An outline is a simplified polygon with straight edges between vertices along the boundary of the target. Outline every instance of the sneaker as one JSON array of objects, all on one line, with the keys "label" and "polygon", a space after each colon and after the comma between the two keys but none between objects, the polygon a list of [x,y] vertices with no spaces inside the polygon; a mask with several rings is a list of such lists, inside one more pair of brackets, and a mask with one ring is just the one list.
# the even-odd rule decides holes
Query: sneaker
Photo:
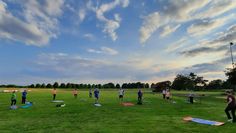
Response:
[{"label": "sneaker", "polygon": [[229,119],[226,121],[231,122],[232,122],[232,119]]}]

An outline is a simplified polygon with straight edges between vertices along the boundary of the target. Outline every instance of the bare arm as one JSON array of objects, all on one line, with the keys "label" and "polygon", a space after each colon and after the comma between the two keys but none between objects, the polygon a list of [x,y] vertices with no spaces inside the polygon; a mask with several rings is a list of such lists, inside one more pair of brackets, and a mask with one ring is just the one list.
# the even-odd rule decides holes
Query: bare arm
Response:
[{"label": "bare arm", "polygon": [[229,98],[228,105],[232,102],[232,98]]}]

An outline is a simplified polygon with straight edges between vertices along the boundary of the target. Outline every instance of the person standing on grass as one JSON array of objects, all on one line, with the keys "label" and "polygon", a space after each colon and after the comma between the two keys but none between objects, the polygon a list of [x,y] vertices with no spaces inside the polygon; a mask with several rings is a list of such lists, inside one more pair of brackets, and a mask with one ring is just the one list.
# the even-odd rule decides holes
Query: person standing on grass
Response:
[{"label": "person standing on grass", "polygon": [[124,92],[125,91],[121,88],[120,87],[118,94],[119,92],[119,100],[123,102]]},{"label": "person standing on grass", "polygon": [[194,96],[193,92],[190,92],[189,97],[189,101],[192,105],[194,102]]},{"label": "person standing on grass", "polygon": [[164,88],[162,91],[163,99],[167,98],[166,97],[166,90]]},{"label": "person standing on grass", "polygon": [[74,89],[73,92],[74,97],[76,100],[78,93],[77,89]]},{"label": "person standing on grass", "polygon": [[[232,92],[227,92],[227,107],[225,108],[225,112],[228,118],[228,121],[232,121],[234,124],[236,121],[235,112],[236,108],[236,104],[234,94],[233,96]],[[229,111],[231,112],[232,116],[231,118]]]},{"label": "person standing on grass", "polygon": [[89,93],[89,97],[92,98],[92,89],[90,87]]},{"label": "person standing on grass", "polygon": [[11,97],[11,106],[16,105],[16,101],[17,103],[16,99],[16,95],[15,91],[13,91]]},{"label": "person standing on grass", "polygon": [[53,96],[53,100],[57,99],[56,98],[57,91],[55,87],[52,91]]},{"label": "person standing on grass", "polygon": [[94,92],[95,100],[95,104],[97,104],[99,99],[99,92],[98,88],[95,88]]},{"label": "person standing on grass", "polygon": [[22,104],[25,104],[26,100],[27,91],[25,89],[22,93]]},{"label": "person standing on grass", "polygon": [[142,103],[143,91],[142,93],[141,89],[139,89],[138,94],[138,104],[142,104]]},{"label": "person standing on grass", "polygon": [[171,94],[169,89],[167,90],[166,91],[166,99],[169,100],[170,100]]}]

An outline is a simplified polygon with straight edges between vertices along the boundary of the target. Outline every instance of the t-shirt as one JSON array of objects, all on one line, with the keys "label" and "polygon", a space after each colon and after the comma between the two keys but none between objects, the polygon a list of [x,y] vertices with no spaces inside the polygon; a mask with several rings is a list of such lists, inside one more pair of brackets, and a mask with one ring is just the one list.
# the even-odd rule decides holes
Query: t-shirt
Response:
[{"label": "t-shirt", "polygon": [[140,91],[138,91],[138,96],[141,97],[142,97],[142,92]]},{"label": "t-shirt", "polygon": [[22,92],[22,97],[26,98],[27,92],[23,91],[25,92]]},{"label": "t-shirt", "polygon": [[56,90],[52,90],[52,94],[56,94],[58,92]]},{"label": "t-shirt", "polygon": [[164,90],[163,89],[162,94],[166,94],[166,90]]},{"label": "t-shirt", "polygon": [[16,94],[14,92],[11,97],[11,100],[16,100]]},{"label": "t-shirt", "polygon": [[75,95],[79,92],[77,90],[73,90],[73,94]]},{"label": "t-shirt", "polygon": [[99,93],[99,90],[95,90],[94,93],[95,97],[98,97]]},{"label": "t-shirt", "polygon": [[170,92],[166,92],[166,97],[170,97]]},{"label": "t-shirt", "polygon": [[124,95],[124,90],[120,89],[122,90],[119,90],[119,95]]},{"label": "t-shirt", "polygon": [[229,104],[229,106],[234,107],[235,105],[235,97],[233,95],[229,95],[227,98],[227,102],[229,102],[230,97],[232,100]]}]

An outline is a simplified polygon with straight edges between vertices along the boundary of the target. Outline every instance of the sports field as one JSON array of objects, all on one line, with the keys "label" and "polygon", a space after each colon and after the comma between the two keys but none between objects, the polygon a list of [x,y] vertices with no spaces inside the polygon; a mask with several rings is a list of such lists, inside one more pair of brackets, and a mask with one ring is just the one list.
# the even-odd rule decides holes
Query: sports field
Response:
[{"label": "sports field", "polygon": [[[226,117],[224,113],[225,102],[222,96],[220,96],[220,92],[198,92],[206,95],[201,100],[201,104],[198,99],[196,103],[192,105],[187,103],[185,97],[174,96],[173,99],[176,103],[168,102],[162,99],[161,94],[154,94],[149,91],[144,91],[144,105],[137,105],[130,107],[121,106],[118,99],[118,91],[110,90],[100,90],[101,97],[100,99],[101,107],[96,107],[93,105],[94,99],[88,97],[88,90],[79,91],[78,99],[74,99],[71,90],[58,90],[57,99],[65,101],[66,106],[62,108],[56,107],[56,103],[51,103],[52,98],[51,94],[51,90],[37,90],[35,89],[28,93],[28,100],[34,103],[32,107],[25,109],[9,110],[11,93],[0,93],[0,133],[11,132],[17,132],[21,133],[26,132],[35,132],[56,133],[54,132],[70,133],[74,132],[79,133],[137,133],[141,132],[146,133],[236,133],[236,124],[229,123],[229,122],[222,126],[215,126],[203,125],[190,122],[185,122],[181,119],[185,116],[190,116],[205,119],[226,122]],[[124,101],[136,103],[137,101],[137,90],[129,90],[125,92]],[[20,106],[21,95],[18,91],[17,96],[17,105]],[[186,92],[174,92],[174,94],[179,93],[188,93]]]}]

